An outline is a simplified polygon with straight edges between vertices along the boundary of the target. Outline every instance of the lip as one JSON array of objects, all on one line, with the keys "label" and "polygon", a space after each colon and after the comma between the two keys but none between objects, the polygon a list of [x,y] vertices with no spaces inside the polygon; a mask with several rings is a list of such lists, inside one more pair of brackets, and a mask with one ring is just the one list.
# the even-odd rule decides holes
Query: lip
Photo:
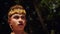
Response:
[{"label": "lip", "polygon": [[18,26],[23,26],[24,24],[23,23],[19,23]]},{"label": "lip", "polygon": [[17,25],[24,25],[21,23],[19,24]]}]

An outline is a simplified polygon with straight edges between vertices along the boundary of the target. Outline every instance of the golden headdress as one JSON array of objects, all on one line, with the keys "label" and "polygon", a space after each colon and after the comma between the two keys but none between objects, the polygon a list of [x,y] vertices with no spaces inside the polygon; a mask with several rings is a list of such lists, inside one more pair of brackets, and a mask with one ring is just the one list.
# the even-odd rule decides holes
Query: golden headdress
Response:
[{"label": "golden headdress", "polygon": [[20,5],[14,5],[16,6],[12,6],[9,11],[8,16],[9,17],[14,14],[16,13],[21,14],[27,15],[26,14],[26,12],[24,8]]}]

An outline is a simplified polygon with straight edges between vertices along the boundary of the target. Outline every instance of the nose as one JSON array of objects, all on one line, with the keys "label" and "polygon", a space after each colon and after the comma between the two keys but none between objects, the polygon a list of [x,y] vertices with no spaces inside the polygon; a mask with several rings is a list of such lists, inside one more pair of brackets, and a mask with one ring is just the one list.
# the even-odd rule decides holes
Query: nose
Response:
[{"label": "nose", "polygon": [[18,23],[22,23],[22,19],[20,17],[18,21],[20,22]]},{"label": "nose", "polygon": [[18,25],[23,25],[23,22],[21,21],[20,20]]},{"label": "nose", "polygon": [[20,17],[18,21],[20,25],[21,23],[22,25],[23,21]]},{"label": "nose", "polygon": [[19,21],[20,24],[24,22],[20,21]]},{"label": "nose", "polygon": [[20,22],[22,19],[23,18],[19,18]]}]

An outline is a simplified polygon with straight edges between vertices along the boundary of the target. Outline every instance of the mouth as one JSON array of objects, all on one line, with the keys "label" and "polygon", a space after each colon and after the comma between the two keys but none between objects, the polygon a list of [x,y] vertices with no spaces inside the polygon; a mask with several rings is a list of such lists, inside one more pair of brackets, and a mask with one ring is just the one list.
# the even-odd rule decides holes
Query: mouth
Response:
[{"label": "mouth", "polygon": [[23,23],[17,25],[19,25],[19,26],[24,24],[21,24]]}]

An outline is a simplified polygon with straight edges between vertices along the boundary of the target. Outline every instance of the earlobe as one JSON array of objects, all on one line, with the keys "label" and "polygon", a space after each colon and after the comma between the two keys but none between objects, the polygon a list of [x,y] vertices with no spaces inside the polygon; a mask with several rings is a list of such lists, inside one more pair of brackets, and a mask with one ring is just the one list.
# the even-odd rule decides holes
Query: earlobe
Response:
[{"label": "earlobe", "polygon": [[10,24],[10,28],[13,30],[12,24]]}]

